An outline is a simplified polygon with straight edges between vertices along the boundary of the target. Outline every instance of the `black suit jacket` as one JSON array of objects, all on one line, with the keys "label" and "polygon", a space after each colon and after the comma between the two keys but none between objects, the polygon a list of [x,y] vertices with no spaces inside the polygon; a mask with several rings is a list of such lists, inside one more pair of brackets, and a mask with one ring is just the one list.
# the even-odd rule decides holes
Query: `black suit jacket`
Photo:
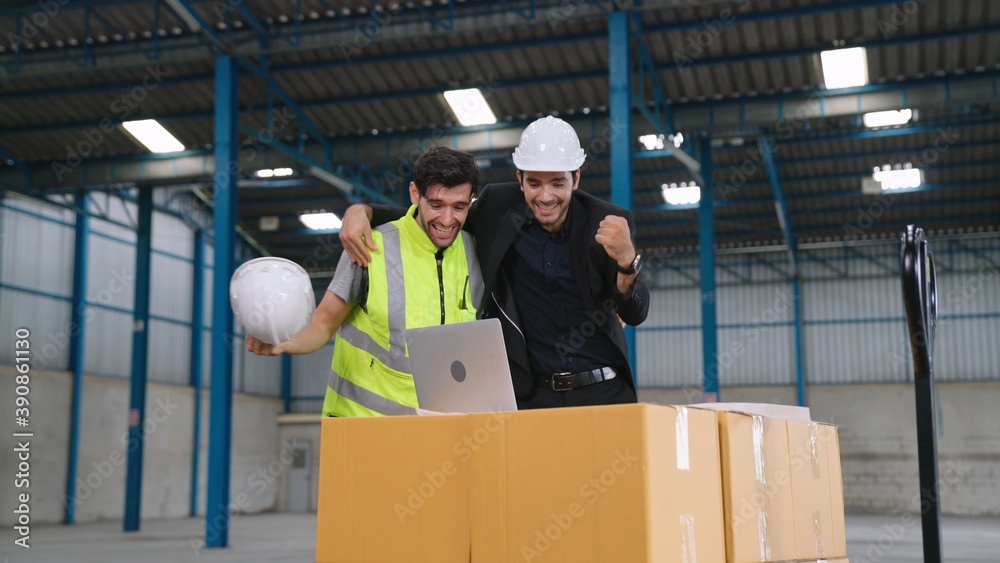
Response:
[{"label": "black suit jacket", "polygon": [[[515,393],[520,399],[530,394],[539,380],[530,371],[525,342],[510,286],[504,278],[502,263],[518,234],[531,217],[518,183],[513,182],[487,185],[474,203],[464,229],[472,233],[476,240],[477,253],[485,284],[484,301],[479,307],[481,318],[498,318],[501,322]],[[624,377],[633,385],[624,333],[615,313],[630,325],[637,325],[644,321],[648,313],[649,291],[641,276],[636,281],[629,296],[617,291],[617,266],[595,238],[599,224],[607,215],[617,215],[627,219],[634,240],[636,230],[632,213],[577,189],[573,195],[573,210],[570,215],[569,234],[573,251],[573,269],[590,318],[616,345],[617,357],[607,359],[607,364],[619,369],[619,377]],[[399,218],[400,208],[373,205],[373,224],[377,225]]]}]

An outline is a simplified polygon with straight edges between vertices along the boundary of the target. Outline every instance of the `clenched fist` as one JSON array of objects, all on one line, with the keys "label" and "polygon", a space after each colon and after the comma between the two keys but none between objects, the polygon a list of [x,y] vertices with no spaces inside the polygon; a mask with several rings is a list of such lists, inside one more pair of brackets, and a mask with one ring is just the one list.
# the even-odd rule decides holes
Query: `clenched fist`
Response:
[{"label": "clenched fist", "polygon": [[595,239],[598,243],[602,245],[609,256],[622,268],[628,268],[634,259],[636,254],[632,241],[628,221],[623,217],[608,214],[600,223]]}]

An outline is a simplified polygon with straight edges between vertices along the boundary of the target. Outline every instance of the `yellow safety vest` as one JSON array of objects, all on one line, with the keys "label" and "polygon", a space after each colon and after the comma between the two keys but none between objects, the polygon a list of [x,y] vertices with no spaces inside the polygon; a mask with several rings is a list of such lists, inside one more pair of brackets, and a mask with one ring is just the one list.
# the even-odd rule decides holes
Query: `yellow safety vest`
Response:
[{"label": "yellow safety vest", "polygon": [[371,252],[372,260],[368,267],[368,293],[365,307],[356,306],[337,332],[330,376],[323,407],[323,415],[343,417],[416,414],[417,399],[405,343],[405,329],[476,320],[476,307],[482,298],[483,283],[471,235],[462,231],[453,244],[444,250],[439,265],[436,247],[414,218],[416,206],[412,206],[405,217],[375,229],[372,238],[379,250]]}]

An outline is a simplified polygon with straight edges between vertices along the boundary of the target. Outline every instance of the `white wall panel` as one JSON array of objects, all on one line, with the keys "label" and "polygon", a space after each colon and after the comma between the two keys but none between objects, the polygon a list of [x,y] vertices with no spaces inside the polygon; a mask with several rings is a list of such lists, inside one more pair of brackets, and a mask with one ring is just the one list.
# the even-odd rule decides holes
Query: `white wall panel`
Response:
[{"label": "white wall panel", "polygon": [[151,258],[150,314],[187,322],[191,321],[192,305],[192,296],[193,264],[170,256],[154,253]]},{"label": "white wall panel", "polygon": [[18,328],[25,328],[29,330],[29,348],[32,368],[38,370],[65,370],[69,364],[69,343],[72,330],[70,322],[70,302],[8,289],[0,289],[0,333],[4,337],[0,344],[0,362],[11,363],[15,362],[15,333]]},{"label": "white wall panel", "polygon": [[85,370],[89,373],[122,377],[131,377],[132,337],[132,315],[95,307],[88,309],[88,314],[93,319],[87,324]]},{"label": "white wall panel", "polygon": [[149,325],[148,371],[150,380],[159,382],[186,385],[190,383],[190,331],[189,327],[170,322],[151,319]]},{"label": "white wall panel", "polygon": [[[0,243],[2,247],[0,254],[0,282],[70,297],[72,290],[74,239],[74,217],[64,212],[54,212],[51,207],[24,201],[16,201],[5,205],[0,211]],[[69,223],[69,225],[39,218],[19,211],[19,208]]]}]

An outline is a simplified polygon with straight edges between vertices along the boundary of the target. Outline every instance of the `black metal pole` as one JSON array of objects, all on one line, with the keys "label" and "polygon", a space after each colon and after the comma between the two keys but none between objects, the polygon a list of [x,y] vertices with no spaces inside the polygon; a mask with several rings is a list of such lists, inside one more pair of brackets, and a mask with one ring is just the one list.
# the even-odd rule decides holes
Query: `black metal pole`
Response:
[{"label": "black metal pole", "polygon": [[920,491],[920,503],[924,559],[925,563],[940,563],[942,559],[941,532],[941,517],[939,501],[933,371],[933,352],[937,313],[936,278],[932,254],[923,230],[911,224],[903,235],[901,254],[903,296],[914,367]]}]

